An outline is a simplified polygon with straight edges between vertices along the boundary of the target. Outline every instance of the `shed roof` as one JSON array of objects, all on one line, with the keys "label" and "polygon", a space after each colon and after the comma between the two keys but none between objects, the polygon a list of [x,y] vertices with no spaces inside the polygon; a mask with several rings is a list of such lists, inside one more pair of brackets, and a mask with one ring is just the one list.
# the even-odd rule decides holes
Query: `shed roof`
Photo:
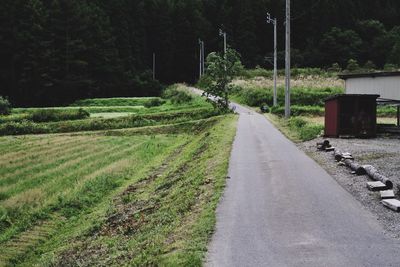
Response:
[{"label": "shed roof", "polygon": [[333,96],[332,96],[326,99],[325,98],[325,102],[330,101],[335,99],[344,98],[369,98],[376,99],[380,97],[380,95],[374,94],[338,94]]},{"label": "shed roof", "polygon": [[400,76],[400,71],[393,71],[391,72],[381,72],[363,73],[344,74],[338,74],[339,78],[346,80],[348,79],[357,78],[368,78],[383,77]]}]

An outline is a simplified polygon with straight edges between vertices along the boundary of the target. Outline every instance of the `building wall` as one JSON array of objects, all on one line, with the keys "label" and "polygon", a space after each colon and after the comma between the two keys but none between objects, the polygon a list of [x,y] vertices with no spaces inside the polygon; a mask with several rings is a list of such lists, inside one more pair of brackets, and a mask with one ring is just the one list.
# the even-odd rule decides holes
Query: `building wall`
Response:
[{"label": "building wall", "polygon": [[379,77],[371,78],[373,77],[351,78],[347,79],[345,87],[346,89],[346,94],[378,94],[382,98],[387,99],[400,100],[400,76],[392,76],[388,77]]}]

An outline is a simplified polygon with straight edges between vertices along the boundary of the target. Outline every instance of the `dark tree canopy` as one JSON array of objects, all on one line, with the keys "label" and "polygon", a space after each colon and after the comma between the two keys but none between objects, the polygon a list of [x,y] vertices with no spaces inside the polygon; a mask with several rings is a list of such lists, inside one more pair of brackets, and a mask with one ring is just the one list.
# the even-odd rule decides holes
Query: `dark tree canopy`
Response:
[{"label": "dark tree canopy", "polygon": [[[118,96],[142,96],[157,95],[160,91],[159,83],[152,80],[152,54],[156,53],[156,78],[162,83],[196,81],[199,55],[198,37],[205,41],[207,54],[213,51],[221,51],[223,47],[222,39],[218,34],[219,27],[227,32],[228,44],[242,55],[242,61],[246,67],[260,66],[270,68],[270,63],[264,59],[272,55],[273,47],[273,26],[266,23],[266,11],[278,18],[279,65],[283,66],[285,0],[3,0],[0,9],[0,95],[8,96],[15,105],[56,105],[65,104],[79,98]],[[351,58],[363,66],[382,68],[387,64],[400,65],[400,0],[297,0],[292,2],[292,31],[293,65],[300,67],[313,67],[330,68],[334,62],[345,68]]]}]

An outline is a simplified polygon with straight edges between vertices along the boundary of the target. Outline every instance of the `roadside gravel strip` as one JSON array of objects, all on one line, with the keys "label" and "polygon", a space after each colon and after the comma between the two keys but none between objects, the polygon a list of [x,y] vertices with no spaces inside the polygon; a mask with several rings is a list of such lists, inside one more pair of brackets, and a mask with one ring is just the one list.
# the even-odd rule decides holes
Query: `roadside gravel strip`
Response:
[{"label": "roadside gravel strip", "polygon": [[[380,203],[380,197],[379,192],[371,192],[366,187],[366,183],[372,180],[366,175],[359,176],[351,174],[351,170],[344,166],[339,166],[334,159],[332,152],[317,151],[316,146],[316,142],[321,142],[325,139],[320,138],[318,139],[301,143],[298,146],[318,163],[343,187],[349,192],[369,210],[376,215],[377,219],[390,236],[400,238],[400,214],[386,208]],[[390,179],[394,184],[394,190],[397,198],[399,198],[400,172],[400,137],[380,137],[373,139],[343,139],[329,138],[331,145],[344,152],[350,152],[354,157],[356,162],[362,165],[372,165],[381,173]]]}]

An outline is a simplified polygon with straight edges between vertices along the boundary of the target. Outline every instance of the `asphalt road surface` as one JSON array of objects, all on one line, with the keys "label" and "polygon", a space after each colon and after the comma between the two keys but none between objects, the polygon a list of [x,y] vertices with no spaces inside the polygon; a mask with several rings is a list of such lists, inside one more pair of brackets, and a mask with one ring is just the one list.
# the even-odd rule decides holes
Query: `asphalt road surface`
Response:
[{"label": "asphalt road surface", "polygon": [[207,266],[270,266],[274,267],[293,266],[338,266],[342,267],[355,266],[400,266],[400,241],[385,235],[376,218],[339,185],[329,174],[287,139],[264,117],[236,104],[236,110],[240,115],[236,138],[234,142],[229,169],[229,177],[225,192],[217,211],[217,220],[216,231],[209,246],[209,250],[205,264]]}]

